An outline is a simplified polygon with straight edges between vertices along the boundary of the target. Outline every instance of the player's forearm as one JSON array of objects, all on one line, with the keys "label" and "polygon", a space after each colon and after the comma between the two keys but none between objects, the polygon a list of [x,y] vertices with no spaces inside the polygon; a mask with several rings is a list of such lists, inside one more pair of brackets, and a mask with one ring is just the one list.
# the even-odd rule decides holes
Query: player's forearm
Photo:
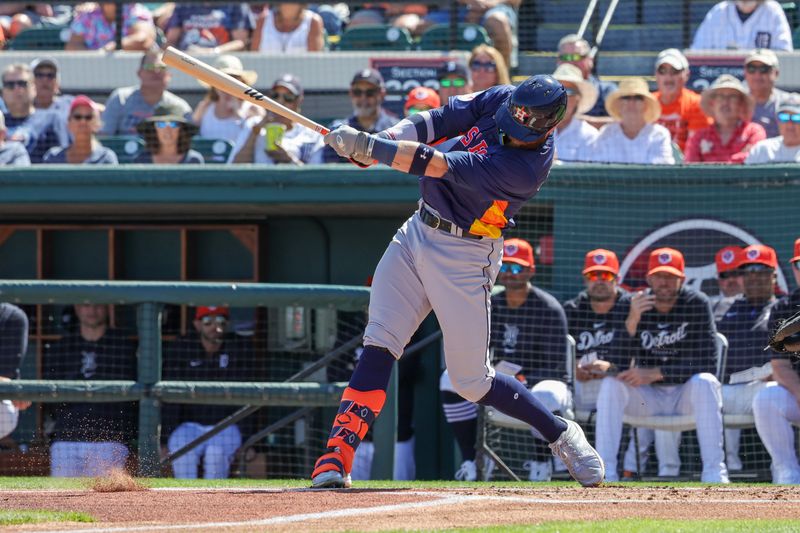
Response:
[{"label": "player's forearm", "polygon": [[441,177],[447,172],[448,166],[443,154],[424,144],[412,141],[395,141],[379,138],[374,138],[374,144],[372,148],[372,155],[376,160],[402,172],[433,177]]}]

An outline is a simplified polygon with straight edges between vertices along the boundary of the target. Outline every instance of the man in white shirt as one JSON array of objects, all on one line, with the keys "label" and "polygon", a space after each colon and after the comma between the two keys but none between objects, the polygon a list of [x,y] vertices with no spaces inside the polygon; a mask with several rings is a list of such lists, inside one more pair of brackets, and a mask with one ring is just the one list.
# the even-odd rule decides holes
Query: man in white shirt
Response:
[{"label": "man in white shirt", "polygon": [[776,0],[724,0],[715,5],[707,14],[695,34],[691,49],[742,49],[763,48],[792,51],[793,47],[791,29],[781,5]]},{"label": "man in white shirt", "polygon": [[566,88],[568,96],[567,110],[564,119],[558,124],[555,133],[556,156],[559,161],[570,162],[583,162],[592,160],[589,147],[599,134],[598,130],[576,115],[583,115],[593,108],[598,97],[598,91],[596,87],[583,78],[581,71],[573,65],[566,63],[561,63],[556,69],[552,76]]},{"label": "man in white shirt", "polygon": [[790,162],[800,162],[800,95],[790,95],[778,107],[778,129],[781,136],[765,139],[755,144],[745,160],[745,164],[756,164]]},{"label": "man in white shirt", "polygon": [[[235,143],[228,163],[292,164],[297,165],[323,163],[323,136],[286,118],[268,113],[266,117],[251,117],[246,123]],[[284,74],[275,81],[268,96],[294,111],[299,113],[304,93],[299,80],[293,74]],[[268,128],[282,126],[283,133],[281,140],[268,139]]]},{"label": "man in white shirt", "polygon": [[665,127],[655,123],[660,116],[661,107],[655,96],[650,92],[646,81],[642,78],[630,78],[624,80],[616,91],[607,98],[605,104],[608,114],[616,121],[603,127],[591,147],[592,161],[607,163],[650,164],[675,164],[670,133]]},{"label": "man in white shirt", "polygon": [[769,49],[756,49],[744,60],[744,75],[750,94],[755,99],[755,104],[752,121],[762,126],[765,130],[768,137],[775,137],[779,135],[777,121],[777,108],[780,102],[790,94],[779,89],[775,85],[779,75],[779,61],[777,55]]}]

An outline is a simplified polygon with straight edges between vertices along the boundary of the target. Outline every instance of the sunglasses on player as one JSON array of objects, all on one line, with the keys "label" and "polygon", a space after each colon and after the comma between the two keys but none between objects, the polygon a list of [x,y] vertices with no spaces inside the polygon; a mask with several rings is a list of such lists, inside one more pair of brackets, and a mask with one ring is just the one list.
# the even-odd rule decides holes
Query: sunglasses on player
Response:
[{"label": "sunglasses on player", "polygon": [[223,315],[206,315],[201,318],[201,323],[206,326],[214,323],[218,325],[223,325],[227,323],[227,318]]},{"label": "sunglasses on player", "polygon": [[604,271],[591,271],[584,275],[585,279],[591,282],[602,281],[609,282],[613,281],[616,277],[612,272]]},{"label": "sunglasses on player", "polygon": [[525,267],[519,264],[515,263],[502,263],[500,269],[500,273],[510,273],[516,275],[524,272],[526,269]]},{"label": "sunglasses on player", "polygon": [[466,84],[466,80],[463,78],[453,78],[449,79],[444,79],[440,80],[440,86],[443,88],[448,88],[452,87],[457,88],[463,88]]},{"label": "sunglasses on player", "polygon": [[730,279],[733,278],[740,277],[744,274],[740,271],[736,270],[731,270],[733,271],[728,271],[720,273],[719,272],[718,278],[722,280]]}]

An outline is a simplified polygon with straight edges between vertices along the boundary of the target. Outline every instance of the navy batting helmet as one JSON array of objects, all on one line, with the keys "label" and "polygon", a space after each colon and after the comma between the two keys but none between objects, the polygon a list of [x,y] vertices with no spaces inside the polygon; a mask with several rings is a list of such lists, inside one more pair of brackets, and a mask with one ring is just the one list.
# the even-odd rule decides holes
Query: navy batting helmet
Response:
[{"label": "navy batting helmet", "polygon": [[507,100],[497,111],[494,117],[499,128],[509,136],[521,142],[532,142],[540,139],[561,121],[565,115],[567,104],[567,93],[561,83],[549,75],[536,75],[530,77],[515,89]]}]

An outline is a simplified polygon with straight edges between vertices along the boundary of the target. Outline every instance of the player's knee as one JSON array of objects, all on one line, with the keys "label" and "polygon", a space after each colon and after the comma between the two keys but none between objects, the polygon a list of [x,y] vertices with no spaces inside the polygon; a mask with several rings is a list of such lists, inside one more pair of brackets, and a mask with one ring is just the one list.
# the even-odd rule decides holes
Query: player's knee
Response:
[{"label": "player's knee", "polygon": [[781,408],[783,403],[782,399],[784,395],[780,389],[783,387],[767,387],[758,392],[755,396],[752,403],[754,417],[762,420],[766,420],[777,415],[783,410]]},{"label": "player's knee", "polygon": [[458,376],[450,375],[451,382],[456,393],[466,400],[476,403],[484,397],[488,392],[491,386],[491,381],[486,379],[485,376]]},{"label": "player's knee", "polygon": [[696,388],[715,390],[721,390],[721,385],[718,379],[712,373],[699,373],[692,376],[689,381],[690,385]]}]

